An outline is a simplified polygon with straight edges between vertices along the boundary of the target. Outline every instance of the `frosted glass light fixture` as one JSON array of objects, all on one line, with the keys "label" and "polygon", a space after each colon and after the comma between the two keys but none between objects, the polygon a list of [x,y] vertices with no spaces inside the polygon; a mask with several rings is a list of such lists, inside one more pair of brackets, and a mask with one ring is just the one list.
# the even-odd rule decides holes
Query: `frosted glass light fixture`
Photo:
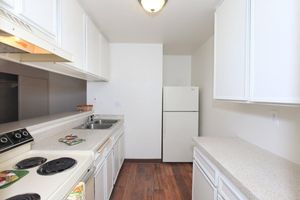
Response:
[{"label": "frosted glass light fixture", "polygon": [[142,6],[147,12],[154,13],[158,12],[164,7],[168,0],[138,0]]}]

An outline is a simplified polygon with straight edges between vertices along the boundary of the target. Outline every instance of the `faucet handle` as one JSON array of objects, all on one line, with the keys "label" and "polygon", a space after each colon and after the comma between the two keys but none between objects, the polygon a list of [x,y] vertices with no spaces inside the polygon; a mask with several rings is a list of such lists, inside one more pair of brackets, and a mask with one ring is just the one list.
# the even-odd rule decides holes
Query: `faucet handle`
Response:
[{"label": "faucet handle", "polygon": [[88,119],[89,122],[93,122],[94,120],[94,115],[90,115]]}]

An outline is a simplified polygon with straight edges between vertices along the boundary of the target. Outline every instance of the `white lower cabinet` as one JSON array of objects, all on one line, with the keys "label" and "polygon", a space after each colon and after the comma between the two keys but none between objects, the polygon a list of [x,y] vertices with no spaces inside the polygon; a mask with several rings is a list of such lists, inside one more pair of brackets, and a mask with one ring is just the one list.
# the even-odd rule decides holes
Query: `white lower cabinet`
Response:
[{"label": "white lower cabinet", "polygon": [[17,1],[15,0],[0,0],[0,7],[2,7],[6,9],[13,10],[17,9],[16,8]]},{"label": "white lower cabinet", "polygon": [[196,161],[194,161],[193,168],[193,192],[192,199],[195,200],[217,200],[217,188],[215,188],[203,171],[199,166]]},{"label": "white lower cabinet", "polygon": [[113,149],[114,157],[114,167],[113,178],[113,182],[115,183],[117,179],[117,177],[119,170],[119,164],[120,166],[119,159],[119,145],[118,143],[120,142],[117,142],[114,147]]},{"label": "white lower cabinet", "polygon": [[247,199],[230,181],[224,176],[222,174],[219,178],[218,192],[223,199],[226,200],[245,200]]},{"label": "white lower cabinet", "polygon": [[112,192],[114,183],[113,176],[114,168],[113,170],[114,166],[114,153],[115,152],[111,151],[108,156],[106,160],[106,170],[107,168],[106,173],[107,176],[106,185],[107,186],[106,189],[107,198],[108,200]]},{"label": "white lower cabinet", "polygon": [[212,164],[206,156],[196,147],[194,150],[193,174],[193,181],[192,200],[247,200],[246,196],[232,183],[218,170],[216,166]]},{"label": "white lower cabinet", "polygon": [[218,200],[225,200],[221,197],[223,196],[218,195]]},{"label": "white lower cabinet", "polygon": [[125,149],[124,145],[125,143],[124,138],[124,134],[122,134],[119,139],[119,168],[121,168],[123,164],[125,157],[124,159],[125,154],[124,149],[125,151],[124,147]]},{"label": "white lower cabinet", "polygon": [[95,174],[95,200],[106,200],[106,168],[105,162],[98,170]]},{"label": "white lower cabinet", "polygon": [[124,152],[123,148],[124,146],[124,139],[123,141],[124,136],[122,134],[117,140],[115,144],[113,149],[114,155],[114,183],[116,182],[118,175],[123,163],[124,159]]},{"label": "white lower cabinet", "polygon": [[124,145],[124,135],[122,132],[121,136],[118,136],[116,141],[112,138],[107,141],[104,145],[102,145],[98,151],[98,156],[95,162],[96,164],[96,171],[94,176],[95,188],[95,200],[109,200],[111,195],[120,170],[122,166],[124,159],[124,153],[123,149]]}]

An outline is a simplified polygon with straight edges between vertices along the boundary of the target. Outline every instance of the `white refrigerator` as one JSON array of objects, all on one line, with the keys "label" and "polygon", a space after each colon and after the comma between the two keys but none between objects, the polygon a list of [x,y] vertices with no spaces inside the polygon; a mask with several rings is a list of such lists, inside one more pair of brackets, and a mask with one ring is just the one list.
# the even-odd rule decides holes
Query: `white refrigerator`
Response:
[{"label": "white refrigerator", "polygon": [[163,132],[162,136],[163,142],[163,156],[163,162],[193,162],[193,143],[192,138],[198,136],[198,128],[199,120],[198,122],[199,100],[199,91],[198,87],[164,87],[163,92]]}]

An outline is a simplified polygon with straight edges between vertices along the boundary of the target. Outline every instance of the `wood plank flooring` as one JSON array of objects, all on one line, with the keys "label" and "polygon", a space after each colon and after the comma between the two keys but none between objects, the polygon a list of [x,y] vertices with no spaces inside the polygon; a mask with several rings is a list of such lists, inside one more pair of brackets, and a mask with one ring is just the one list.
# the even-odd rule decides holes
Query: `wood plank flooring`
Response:
[{"label": "wood plank flooring", "polygon": [[113,192],[110,200],[191,200],[192,190],[192,164],[175,164],[153,163],[137,163],[125,162],[121,170]]}]

